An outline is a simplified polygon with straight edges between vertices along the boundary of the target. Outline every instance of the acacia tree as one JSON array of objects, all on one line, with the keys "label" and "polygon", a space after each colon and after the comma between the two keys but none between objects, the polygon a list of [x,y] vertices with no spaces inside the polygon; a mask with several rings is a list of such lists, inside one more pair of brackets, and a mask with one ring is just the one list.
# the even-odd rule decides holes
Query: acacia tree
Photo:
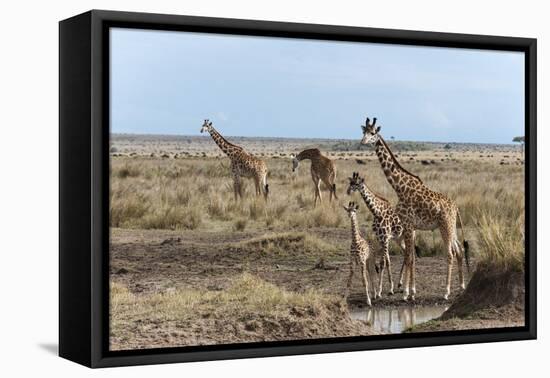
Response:
[{"label": "acacia tree", "polygon": [[522,148],[522,155],[524,151],[525,137],[523,136],[515,136],[512,141],[518,143],[520,143]]}]

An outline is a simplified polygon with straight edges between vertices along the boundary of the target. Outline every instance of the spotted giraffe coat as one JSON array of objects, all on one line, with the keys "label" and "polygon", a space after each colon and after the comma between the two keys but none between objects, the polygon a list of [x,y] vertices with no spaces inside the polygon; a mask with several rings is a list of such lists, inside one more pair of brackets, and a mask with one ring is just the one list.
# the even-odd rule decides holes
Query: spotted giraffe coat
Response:
[{"label": "spotted giraffe coat", "polygon": [[363,134],[361,144],[373,144],[379,161],[388,182],[395,191],[399,199],[396,210],[404,228],[403,235],[407,249],[406,258],[408,271],[406,275],[406,282],[404,292],[404,299],[409,298],[409,289],[411,293],[410,298],[414,299],[415,291],[415,265],[414,244],[415,230],[430,230],[439,229],[444,243],[447,255],[447,271],[445,300],[449,297],[451,289],[451,276],[453,260],[456,256],[458,263],[458,273],[461,288],[465,288],[462,262],[463,258],[463,252],[459,243],[456,230],[458,221],[461,227],[466,264],[468,265],[468,244],[464,237],[464,230],[458,208],[455,203],[442,193],[435,192],[427,187],[420,178],[403,168],[385,141],[379,133],[380,127],[375,128],[376,118],[371,122],[367,117],[366,124],[362,126]]},{"label": "spotted giraffe coat", "polygon": [[372,251],[374,251],[373,246],[365,239],[360,234],[357,219],[357,213],[359,206],[353,202],[350,202],[348,207],[343,207],[347,212],[351,222],[351,244],[350,249],[349,272],[346,289],[345,298],[349,295],[356,265],[361,268],[361,273],[366,296],[366,301],[368,306],[371,306],[371,301],[369,293],[369,283],[370,279],[368,271],[368,262],[373,256]]},{"label": "spotted giraffe coat", "polygon": [[268,170],[266,164],[263,160],[258,158],[247,152],[241,147],[229,142],[213,127],[212,122],[205,120],[200,132],[208,131],[212,138],[219,147],[229,158],[231,162],[230,164],[234,185],[234,193],[235,199],[242,196],[242,185],[241,178],[253,178],[257,195],[263,194],[266,200],[269,192],[269,187],[267,183],[267,176]]},{"label": "spotted giraffe coat", "polygon": [[316,148],[302,150],[293,160],[293,171],[295,171],[300,161],[305,160],[311,160],[311,176],[314,184],[315,192],[315,205],[317,200],[321,201],[320,183],[323,182],[326,187],[328,188],[330,193],[329,200],[332,201],[332,197],[338,199],[336,192],[336,186],[335,182],[336,178],[336,167],[333,161],[329,158],[321,154],[320,150]]},{"label": "spotted giraffe coat", "polygon": [[[391,270],[391,263],[389,253],[389,246],[392,239],[396,241],[400,248],[404,251],[405,249],[402,243],[403,227],[400,218],[389,201],[369,188],[362,177],[356,172],[349,178],[348,195],[355,191],[359,192],[365,203],[373,215],[372,229],[378,241],[380,247],[379,250],[380,263],[381,269],[379,279],[379,287],[375,297],[381,296],[382,288],[383,276],[386,265],[388,266],[388,276],[390,287],[389,293],[393,295],[393,280]],[[400,274],[399,288],[402,284],[405,261],[403,261]]]}]

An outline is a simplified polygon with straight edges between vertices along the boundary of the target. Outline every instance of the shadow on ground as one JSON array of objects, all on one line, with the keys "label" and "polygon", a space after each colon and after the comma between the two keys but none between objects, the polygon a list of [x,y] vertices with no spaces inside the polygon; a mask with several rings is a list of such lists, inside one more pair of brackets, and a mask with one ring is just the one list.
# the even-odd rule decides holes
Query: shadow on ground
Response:
[{"label": "shadow on ground", "polygon": [[41,349],[51,354],[58,355],[58,344],[56,343],[41,343],[37,346]]}]

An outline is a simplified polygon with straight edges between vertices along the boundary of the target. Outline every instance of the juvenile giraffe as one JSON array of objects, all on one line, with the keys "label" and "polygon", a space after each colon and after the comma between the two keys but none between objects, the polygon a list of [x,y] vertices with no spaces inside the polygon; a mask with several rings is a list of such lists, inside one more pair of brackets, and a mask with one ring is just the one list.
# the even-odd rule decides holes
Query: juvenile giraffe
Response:
[{"label": "juvenile giraffe", "polygon": [[371,257],[371,253],[372,249],[368,241],[363,238],[360,234],[357,222],[357,211],[359,207],[356,203],[350,201],[348,207],[344,206],[342,207],[346,210],[351,221],[351,242],[349,268],[349,273],[345,295],[345,298],[349,297],[355,265],[359,265],[361,268],[362,277],[367,299],[367,305],[371,307],[371,300],[369,294],[369,276],[367,264]]},{"label": "juvenile giraffe", "polygon": [[321,154],[320,150],[315,148],[310,149],[306,149],[293,158],[293,166],[292,171],[294,172],[297,168],[301,160],[311,160],[311,174],[315,189],[315,195],[314,206],[316,206],[317,200],[318,198],[321,203],[321,191],[320,189],[321,181],[326,185],[330,192],[329,200],[332,201],[332,197],[338,199],[336,192],[336,186],[335,182],[336,176],[336,168],[334,162],[329,158]]},{"label": "juvenile giraffe", "polygon": [[403,229],[403,235],[406,247],[406,263],[407,268],[405,277],[404,300],[408,300],[410,288],[410,299],[414,300],[416,292],[415,285],[415,260],[414,247],[416,230],[430,230],[439,229],[447,254],[447,270],[445,300],[449,297],[451,290],[451,279],[452,267],[454,256],[458,261],[458,272],[461,289],[465,288],[462,263],[463,256],[457,235],[457,219],[460,224],[467,267],[469,268],[468,243],[464,237],[464,230],[458,208],[455,203],[443,194],[434,191],[428,188],[419,177],[411,173],[401,166],[380,134],[380,127],[375,127],[376,117],[372,123],[368,117],[362,127],[363,135],[361,145],[373,144],[380,163],[388,182],[396,192],[399,200],[396,211],[402,223]]},{"label": "juvenile giraffe", "polygon": [[256,195],[260,195],[263,193],[265,199],[267,200],[269,189],[267,182],[267,167],[264,161],[248,153],[241,147],[229,142],[215,129],[210,121],[207,118],[204,122],[200,131],[202,133],[206,131],[209,132],[212,138],[223,152],[228,156],[231,162],[230,165],[233,178],[233,184],[235,200],[239,197],[242,199],[242,188],[241,177],[249,178],[253,178],[255,183]]},{"label": "juvenile giraffe", "polygon": [[[383,276],[386,265],[388,266],[388,275],[390,287],[389,294],[394,295],[394,288],[391,270],[391,265],[389,253],[389,248],[390,242],[393,238],[405,254],[405,247],[403,241],[403,227],[397,214],[389,201],[371,190],[366,184],[364,179],[357,172],[353,172],[352,177],[349,177],[349,185],[347,191],[348,196],[355,191],[359,192],[367,206],[373,215],[372,229],[378,240],[380,248],[381,266],[378,291],[375,291],[375,298],[381,297],[383,282]],[[405,262],[404,258],[400,273],[399,288],[402,284]]]}]

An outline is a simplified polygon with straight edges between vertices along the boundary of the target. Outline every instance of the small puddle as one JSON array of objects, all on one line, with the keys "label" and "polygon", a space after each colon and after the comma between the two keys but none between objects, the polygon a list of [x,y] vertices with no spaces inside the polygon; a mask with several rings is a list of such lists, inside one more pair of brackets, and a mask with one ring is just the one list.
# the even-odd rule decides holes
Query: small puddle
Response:
[{"label": "small puddle", "polygon": [[387,308],[355,308],[351,309],[350,314],[352,319],[365,321],[378,333],[384,334],[393,333],[401,333],[414,325],[417,325],[438,317],[449,308],[446,306],[423,306],[421,307],[409,307]]}]

